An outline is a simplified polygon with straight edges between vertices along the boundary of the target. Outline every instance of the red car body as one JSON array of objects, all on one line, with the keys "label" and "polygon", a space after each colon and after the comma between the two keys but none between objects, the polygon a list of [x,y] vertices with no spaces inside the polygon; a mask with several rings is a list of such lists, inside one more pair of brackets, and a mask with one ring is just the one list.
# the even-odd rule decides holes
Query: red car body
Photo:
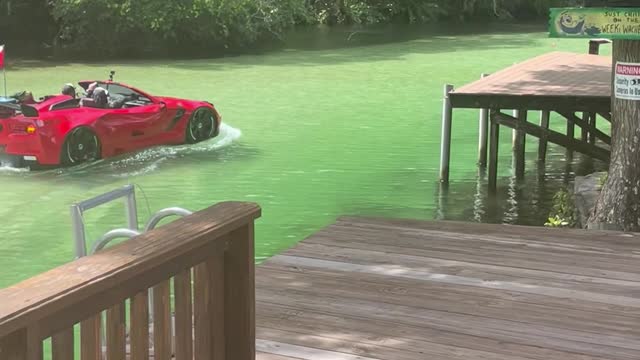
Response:
[{"label": "red car body", "polygon": [[[106,158],[159,145],[175,145],[198,141],[188,137],[189,125],[195,110],[205,109],[215,123],[209,137],[214,137],[218,135],[222,117],[211,103],[204,101],[198,101],[151,95],[133,87],[113,81],[96,81],[99,85],[107,90],[111,96],[127,99],[120,108],[101,108],[84,106],[80,99],[65,95],[50,96],[39,102],[33,104],[11,105],[1,105],[6,114],[8,107],[14,112],[3,118],[0,115],[0,152],[19,160],[19,163],[37,165],[59,165],[64,164],[65,141],[71,132],[80,127],[87,128],[97,136],[99,147],[98,158]],[[79,83],[85,90],[93,81],[83,81]]]}]

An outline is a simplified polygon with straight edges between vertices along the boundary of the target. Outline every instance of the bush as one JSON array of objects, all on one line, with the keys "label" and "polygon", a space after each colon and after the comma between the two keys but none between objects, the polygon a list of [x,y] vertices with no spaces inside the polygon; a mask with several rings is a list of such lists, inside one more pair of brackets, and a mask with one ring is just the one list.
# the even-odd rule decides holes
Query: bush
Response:
[{"label": "bush", "polygon": [[548,220],[545,224],[545,226],[552,227],[575,227],[576,223],[576,216],[574,202],[572,195],[564,188],[558,191],[554,196],[552,201],[553,205]]},{"label": "bush", "polygon": [[[105,57],[121,56],[170,55],[180,54],[190,56],[215,54],[254,46],[265,40],[279,38],[285,30],[295,25],[324,24],[424,23],[442,20],[451,21],[463,21],[481,17],[489,17],[507,19],[546,18],[549,6],[577,5],[576,0],[113,0],[107,1],[85,0],[48,0],[45,8],[40,0],[3,0],[11,4],[13,14],[0,5],[0,43],[11,40],[23,47],[52,45],[58,55]],[[32,24],[28,31],[20,31],[21,24]]]}]

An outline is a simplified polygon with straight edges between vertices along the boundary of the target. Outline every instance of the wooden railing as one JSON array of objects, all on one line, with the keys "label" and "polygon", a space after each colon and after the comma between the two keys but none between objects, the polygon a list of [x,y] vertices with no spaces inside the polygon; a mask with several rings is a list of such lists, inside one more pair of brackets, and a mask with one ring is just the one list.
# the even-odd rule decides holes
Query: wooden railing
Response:
[{"label": "wooden railing", "polygon": [[[260,216],[260,209],[256,204],[230,202],[219,204],[94,254],[69,263],[0,291],[0,360],[39,360],[44,358],[43,341],[51,338],[51,359],[56,360],[73,360],[77,354],[83,360],[149,360],[168,360],[175,356],[175,360],[254,360],[255,353],[254,220]],[[150,327],[148,288],[153,290],[153,319]],[[106,311],[106,340],[103,345],[101,330],[102,311]],[[172,339],[172,317],[175,317],[175,338]],[[80,337],[75,336],[74,325],[79,323]],[[80,341],[79,354],[74,353],[75,341]],[[125,316],[128,302],[130,313],[128,323]],[[172,281],[173,285],[173,302],[170,291]]]}]

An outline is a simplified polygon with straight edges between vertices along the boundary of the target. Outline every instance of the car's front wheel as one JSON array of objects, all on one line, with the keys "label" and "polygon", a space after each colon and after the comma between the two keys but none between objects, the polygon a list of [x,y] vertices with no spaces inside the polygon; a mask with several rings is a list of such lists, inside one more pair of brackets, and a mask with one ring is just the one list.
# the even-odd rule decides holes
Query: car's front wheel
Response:
[{"label": "car's front wheel", "polygon": [[212,137],[216,129],[216,121],[214,113],[209,109],[205,107],[202,107],[195,110],[192,114],[189,120],[186,131],[186,141],[192,144],[206,140]]},{"label": "car's front wheel", "polygon": [[86,127],[77,127],[69,133],[62,148],[61,157],[61,161],[63,165],[73,165],[96,160],[100,158],[100,143],[96,134],[90,129]]}]

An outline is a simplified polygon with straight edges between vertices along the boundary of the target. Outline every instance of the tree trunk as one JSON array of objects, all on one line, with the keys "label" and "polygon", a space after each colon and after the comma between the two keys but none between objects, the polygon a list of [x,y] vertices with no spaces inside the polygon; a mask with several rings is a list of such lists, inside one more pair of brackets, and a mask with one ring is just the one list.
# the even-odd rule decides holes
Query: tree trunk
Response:
[{"label": "tree trunk", "polygon": [[[640,101],[620,99],[615,97],[615,83],[612,87],[612,126],[611,131],[612,139],[611,158],[608,178],[603,188],[593,213],[589,221],[589,227],[615,229],[627,231],[640,231]],[[615,75],[615,66],[618,61],[623,62],[640,63],[640,40],[613,40],[613,70]]]}]

